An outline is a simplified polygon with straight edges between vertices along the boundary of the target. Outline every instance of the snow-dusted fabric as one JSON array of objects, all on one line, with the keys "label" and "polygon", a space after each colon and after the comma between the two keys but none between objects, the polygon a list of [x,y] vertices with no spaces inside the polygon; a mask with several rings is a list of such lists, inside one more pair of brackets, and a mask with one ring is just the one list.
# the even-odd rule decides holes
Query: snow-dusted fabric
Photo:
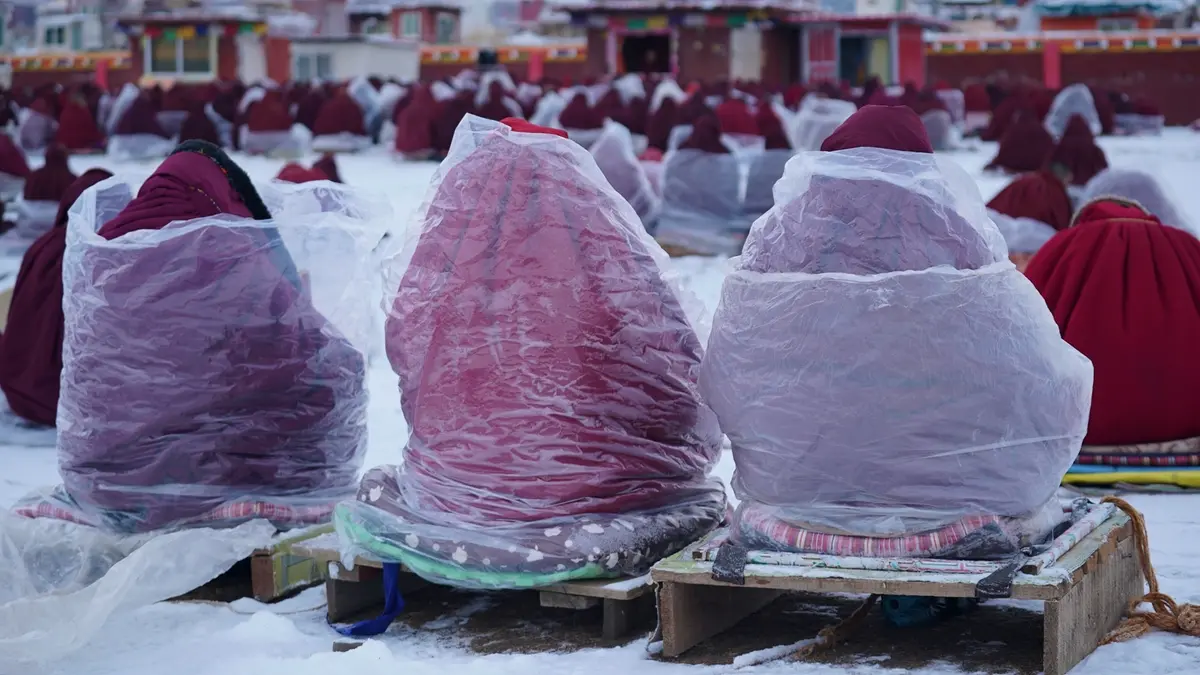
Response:
[{"label": "snow-dusted fabric", "polygon": [[1051,108],[1044,121],[1044,125],[1056,141],[1062,137],[1072,116],[1079,115],[1084,119],[1094,136],[1099,136],[1103,130],[1097,108],[1091,92],[1085,84],[1075,84],[1065,88],[1055,96]]},{"label": "snow-dusted fabric", "polygon": [[866,536],[893,536],[936,529],[972,515],[1024,516],[1047,504],[1079,450],[1087,422],[1091,383],[1091,364],[1063,341],[1037,290],[1006,259],[1003,239],[989,220],[976,187],[960,168],[929,154],[859,147],[832,152],[800,153],[776,188],[776,207],[756,222],[733,272],[726,278],[701,373],[701,388],[732,443],[736,472],[732,486],[744,504],[768,505],[779,518],[829,531]]},{"label": "snow-dusted fabric", "polygon": [[668,264],[627,203],[614,192],[588,153],[556,133],[519,122],[510,127],[468,115],[459,128],[447,159],[438,171],[409,242],[387,265],[393,291],[386,328],[388,357],[399,378],[405,417],[412,429],[401,466],[373,470],[364,478],[357,500],[339,505],[334,520],[345,547],[397,562],[436,582],[468,587],[522,587],[559,580],[642,573],[657,560],[720,523],[725,500],[719,483],[705,478],[720,453],[720,430],[695,388],[702,346],[663,271]]},{"label": "snow-dusted fabric", "polygon": [[657,220],[662,201],[652,187],[643,168],[635,153],[633,138],[628,129],[616,122],[608,120],[600,137],[589,149],[598,166],[614,189],[629,202],[643,223],[649,228]]},{"label": "snow-dusted fabric", "polygon": [[825,139],[858,109],[853,102],[825,98],[817,94],[809,93],[802,102],[800,109],[792,119],[791,125],[787,130],[792,147],[797,150],[818,150]]},{"label": "snow-dusted fabric", "polygon": [[1136,169],[1109,168],[1100,172],[1087,183],[1080,200],[1083,205],[1104,197],[1115,197],[1134,201],[1158,218],[1163,224],[1197,234],[1198,230],[1183,214],[1176,206],[1177,201],[1170,196],[1160,180],[1148,172]]}]

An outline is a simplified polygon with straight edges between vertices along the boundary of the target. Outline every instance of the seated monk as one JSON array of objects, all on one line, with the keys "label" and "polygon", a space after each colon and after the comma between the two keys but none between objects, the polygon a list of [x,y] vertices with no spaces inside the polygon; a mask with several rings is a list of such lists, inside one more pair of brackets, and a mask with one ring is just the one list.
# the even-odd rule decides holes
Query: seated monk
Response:
[{"label": "seated monk", "polygon": [[1046,169],[1019,175],[987,204],[990,214],[1004,237],[1009,249],[1009,257],[1019,269],[1024,270],[1032,256],[1056,233],[1069,225],[1073,213],[1071,199],[1064,183],[1055,173]]},{"label": "seated monk", "polygon": [[509,119],[501,124],[470,116],[460,128],[451,155],[459,162],[442,168],[442,180],[424,214],[416,250],[397,273],[401,280],[386,323],[386,350],[400,383],[403,411],[411,430],[402,465],[373,469],[363,478],[357,501],[339,504],[334,521],[343,542],[387,562],[397,562],[438,583],[477,588],[527,588],[568,580],[642,574],[655,562],[715,527],[723,517],[725,497],[719,483],[706,478],[720,452],[720,430],[695,390],[702,348],[673,290],[666,283],[654,254],[656,247],[620,196],[606,184],[588,153],[560,132]]},{"label": "seated monk", "polygon": [[1081,196],[1081,202],[1085,204],[1106,197],[1113,197],[1135,202],[1156,217],[1165,225],[1179,228],[1196,234],[1196,227],[1183,216],[1175,201],[1169,197],[1160,181],[1151,173],[1135,169],[1107,168],[1099,173],[1088,182]]},{"label": "seated monk", "polygon": [[589,147],[602,133],[604,118],[602,114],[590,105],[587,95],[583,93],[576,93],[559,115],[559,126],[566,130],[571,139],[579,143],[585,147]]},{"label": "seated monk", "polygon": [[24,154],[9,134],[0,134],[0,201],[10,200],[22,192],[25,180],[31,173]]},{"label": "seated monk", "polygon": [[66,228],[69,209],[86,189],[111,177],[110,173],[101,169],[91,169],[74,181],[64,193],[52,228],[35,241],[23,257],[9,308],[8,321],[0,340],[0,385],[13,412],[25,420],[44,426],[54,426],[58,404],[64,329],[63,302],[63,259],[66,247]]},{"label": "seated monk", "polygon": [[17,215],[15,233],[31,240],[41,236],[53,226],[60,202],[70,186],[77,178],[69,168],[67,152],[60,146],[52,145],[46,151],[44,165],[30,172],[24,184],[21,200],[17,203]]},{"label": "seated monk", "polygon": [[299,184],[316,181],[327,180],[327,176],[321,171],[315,168],[306,168],[302,165],[296,162],[288,162],[280,171],[276,176],[276,180],[286,182]]},{"label": "seated monk", "polygon": [[1008,558],[1029,542],[1041,541],[1064,516],[1054,493],[1078,450],[1086,426],[1091,373],[1087,360],[1065,343],[1032,285],[1004,259],[1004,243],[987,217],[969,178],[955,163],[937,160],[919,118],[907,107],[868,106],[856,112],[814,152],[798,155],[776,188],[777,206],[758,222],[724,284],[699,383],[730,441],[736,470],[732,487],[742,500],[733,532],[751,548],[876,556],[882,551],[949,557]]},{"label": "seated monk", "polygon": [[1023,92],[1014,92],[1002,100],[998,105],[994,107],[987,126],[980,132],[980,139],[986,141],[1000,141],[1019,117],[1033,117],[1037,120],[1031,106]]},{"label": "seated monk", "polygon": [[330,99],[323,105],[314,126],[312,148],[320,152],[331,152],[335,151],[348,152],[363,149],[371,144],[371,140],[366,131],[363,110],[347,92],[341,91]]},{"label": "seated monk", "polygon": [[[729,134],[741,134],[751,136],[759,135],[759,130],[754,115],[745,101],[737,98],[728,98],[716,108],[715,113],[718,119],[722,133]],[[764,102],[764,106],[770,107]]]},{"label": "seated monk", "polygon": [[179,142],[185,142],[190,140],[203,141],[218,146],[222,145],[220,132],[206,111],[203,103],[194,102],[180,128],[179,137]]},{"label": "seated monk", "polygon": [[677,126],[675,119],[678,105],[673,98],[663,98],[657,108],[653,108],[649,111],[646,124],[646,133],[648,141],[648,148],[656,149],[664,153],[668,148],[671,131]]},{"label": "seated monk", "polygon": [[1091,359],[1096,370],[1086,444],[1107,446],[1165,442],[1200,436],[1200,418],[1196,414],[1200,400],[1193,385],[1200,373],[1200,359],[1193,357],[1196,336],[1200,334],[1200,308],[1194,300],[1200,296],[1200,240],[1178,228],[1168,227],[1140,205],[1117,198],[1100,198],[1081,207],[1070,228],[1053,237],[1030,263],[1026,273],[1044,297],[1066,340]]},{"label": "seated monk", "polygon": [[1046,161],[1048,166],[1057,174],[1065,177],[1069,184],[1075,186],[1084,186],[1096,175],[1109,166],[1104,152],[1096,143],[1094,136],[1086,121],[1080,115],[1073,115],[1068,122],[1062,136]]},{"label": "seated monk", "polygon": [[26,111],[25,117],[18,125],[17,138],[20,145],[25,151],[30,152],[43,150],[53,143],[57,128],[57,119],[50,104],[45,98],[39,97],[30,104]]},{"label": "seated monk", "polygon": [[366,442],[365,358],[312,304],[311,295],[279,234],[279,228],[306,224],[254,223],[272,218],[247,175],[216,146],[191,140],[166,159],[116,215],[112,195],[96,193],[82,211],[105,223],[80,223],[82,242],[69,253],[74,269],[64,276],[64,315],[70,329],[65,336],[58,425],[59,468],[65,485],[56,503],[67,504],[78,520],[113,532],[132,533],[195,525],[229,524],[263,516],[281,527],[326,520],[334,502],[352,494]]},{"label": "seated monk", "polygon": [[324,153],[322,157],[313,164],[313,168],[322,172],[328,180],[337,183],[343,183],[334,155],[330,153]]},{"label": "seated monk", "polygon": [[328,99],[320,88],[314,88],[307,92],[297,105],[296,114],[296,122],[315,132],[316,123],[321,111]]},{"label": "seated monk", "polygon": [[1042,169],[1055,149],[1055,140],[1032,112],[1027,109],[1018,114],[1017,118],[1009,127],[1000,141],[997,153],[985,169],[1014,173],[1023,173]]},{"label": "seated monk", "polygon": [[411,161],[422,161],[432,158],[434,154],[434,125],[440,107],[429,88],[423,85],[415,85],[409,104],[400,112],[396,119],[397,126],[394,149],[401,158]]},{"label": "seated monk", "polygon": [[249,154],[288,154],[300,151],[299,143],[292,133],[293,121],[281,94],[277,91],[267,91],[261,100],[251,104],[245,115],[245,123],[241,131],[241,149]]},{"label": "seated monk", "polygon": [[86,102],[80,96],[74,96],[67,101],[60,116],[58,129],[55,136],[55,142],[71,153],[87,153],[105,149],[105,138]]},{"label": "seated monk", "polygon": [[628,129],[616,122],[610,120],[605,123],[604,132],[588,150],[609,183],[631,205],[641,221],[648,228],[652,228],[657,218],[662,203],[655,192],[645,169],[639,161],[635,152],[633,136]]},{"label": "seated monk", "polygon": [[156,109],[148,96],[143,93],[135,98],[117,121],[107,147],[108,154],[115,157],[134,159],[147,159],[163,157],[172,151],[175,145],[171,138],[158,122]]},{"label": "seated monk", "polygon": [[755,124],[765,141],[765,151],[755,158],[750,166],[746,191],[743,202],[743,207],[748,219],[755,220],[774,206],[773,191],[774,184],[783,176],[786,164],[793,157],[794,153],[781,121],[769,103],[760,104]]},{"label": "seated monk", "polygon": [[740,250],[750,223],[743,212],[740,191],[741,174],[737,160],[723,143],[718,121],[710,114],[697,120],[690,135],[675,152],[669,155],[663,167],[663,209],[655,237],[675,255],[736,255]]}]

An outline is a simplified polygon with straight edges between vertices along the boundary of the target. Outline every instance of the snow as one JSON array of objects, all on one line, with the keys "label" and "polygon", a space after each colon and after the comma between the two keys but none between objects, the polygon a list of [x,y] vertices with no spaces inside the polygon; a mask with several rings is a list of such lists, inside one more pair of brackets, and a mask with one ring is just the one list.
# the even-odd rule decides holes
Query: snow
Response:
[{"label": "snow", "polygon": [[[705,675],[731,672],[731,665],[682,665],[652,660],[642,639],[612,649],[558,650],[535,654],[478,654],[460,628],[470,615],[490,605],[492,595],[458,603],[441,618],[416,629],[398,623],[388,634],[347,653],[331,653],[330,646],[338,636],[324,623],[323,590],[318,588],[272,606],[245,599],[230,605],[159,603],[115,614],[87,646],[52,663],[16,672],[104,675],[147,675],[168,670],[174,675],[322,675],[333,672],[361,675],[525,675],[532,672],[601,675]],[[1129,500],[1147,516],[1153,558],[1163,589],[1180,602],[1200,603],[1200,579],[1193,562],[1200,557],[1200,497],[1183,495],[1135,495]],[[1200,156],[1200,137],[1182,129],[1168,129],[1161,138],[1101,138],[1112,166],[1156,169],[1172,193],[1187,200],[1178,206],[1192,222],[1200,222],[1200,195],[1190,188]],[[1169,672],[1196,672],[1200,667],[1200,640],[1157,633],[1132,642],[1103,647],[1074,671],[1072,675],[1156,675]],[[430,164],[397,164],[381,149],[337,158],[346,183],[390,198],[398,214],[390,230],[401,235],[421,200],[436,167]],[[371,361],[369,423],[371,438],[367,466],[398,462],[408,432],[401,415],[397,381],[378,348]],[[0,430],[0,507],[6,507],[31,490],[57,482],[56,457],[51,448],[7,445]],[[942,661],[911,671],[887,668],[873,656],[836,664],[783,662],[756,664],[762,653],[743,655],[741,672],[797,675],[915,673],[926,675],[964,672]],[[728,261],[692,258],[672,262],[711,317],[728,267]],[[985,200],[1006,185],[1005,177],[984,175],[981,170],[995,152],[994,143],[951,154],[974,177]],[[141,181],[153,171],[155,162],[114,164],[101,157],[75,157],[70,161],[76,173],[100,165]],[[282,168],[281,160],[235,157],[254,180],[269,180]],[[727,452],[715,472],[728,485],[734,467]],[[1006,607],[1037,610],[1037,602],[1004,602]],[[789,642],[814,636],[796,635]],[[7,672],[0,654],[0,671]]]}]

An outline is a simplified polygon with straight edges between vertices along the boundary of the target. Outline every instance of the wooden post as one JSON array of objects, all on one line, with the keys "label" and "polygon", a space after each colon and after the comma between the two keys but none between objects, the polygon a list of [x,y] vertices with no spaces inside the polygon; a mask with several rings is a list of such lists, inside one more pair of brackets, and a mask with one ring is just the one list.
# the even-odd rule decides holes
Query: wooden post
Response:
[{"label": "wooden post", "polygon": [[781,595],[781,590],[726,586],[714,586],[665,582],[659,586],[658,601],[660,621],[663,631],[663,656],[670,658],[677,657],[701,642],[730,628],[745,618],[769,604]]}]

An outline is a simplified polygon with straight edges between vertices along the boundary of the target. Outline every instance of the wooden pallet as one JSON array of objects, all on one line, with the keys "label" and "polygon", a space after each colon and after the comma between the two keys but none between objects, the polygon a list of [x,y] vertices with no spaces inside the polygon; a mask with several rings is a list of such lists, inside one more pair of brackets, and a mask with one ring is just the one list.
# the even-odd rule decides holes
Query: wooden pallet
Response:
[{"label": "wooden pallet", "polygon": [[176,599],[180,601],[199,600],[219,602],[229,602],[248,597],[268,604],[287,597],[299,591],[324,582],[327,576],[327,565],[297,552],[296,547],[307,541],[332,533],[332,524],[308,529],[281,540],[270,547],[256,551],[250,557],[239,562],[226,572],[207,584]]},{"label": "wooden pallet", "polygon": [[[614,641],[626,636],[646,619],[652,618],[654,596],[649,575],[635,578],[567,582],[533,589],[538,594],[541,607],[577,610],[587,610],[599,607],[602,612],[602,639]],[[336,623],[359,617],[369,610],[382,605],[383,595],[381,562],[359,558],[349,570],[342,565],[336,535],[327,534],[293,546],[292,552],[321,562],[328,567],[326,584],[328,621]],[[401,592],[407,594],[428,584],[411,572],[401,576]]]},{"label": "wooden pallet", "polygon": [[[943,597],[975,597],[976,584],[984,575],[933,573],[917,573],[754,564],[746,565],[744,587],[713,580],[711,562],[694,560],[693,552],[702,542],[656,564],[650,575],[658,587],[659,624],[663,643],[662,656],[671,658],[728,629],[789,591]],[[1143,595],[1143,583],[1130,520],[1122,512],[1111,516],[1038,575],[1018,575],[1012,586],[1012,598],[1044,601],[1043,636],[1043,665],[1045,675],[1064,675],[1096,649],[1101,639],[1119,623],[1132,600]]]}]

